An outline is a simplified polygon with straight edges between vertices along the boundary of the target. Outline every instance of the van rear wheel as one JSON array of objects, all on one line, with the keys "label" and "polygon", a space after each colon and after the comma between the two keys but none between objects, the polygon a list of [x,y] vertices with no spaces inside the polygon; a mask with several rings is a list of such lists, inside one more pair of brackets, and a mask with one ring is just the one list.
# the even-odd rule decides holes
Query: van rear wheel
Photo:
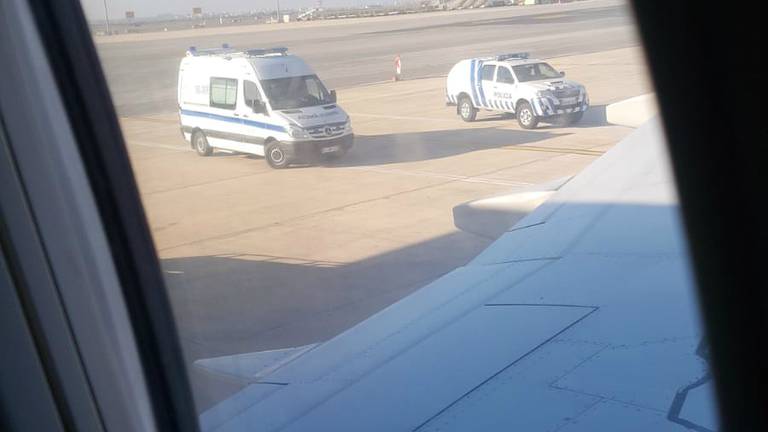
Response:
[{"label": "van rear wheel", "polygon": [[471,122],[475,120],[477,114],[477,110],[472,104],[471,100],[467,96],[463,96],[459,99],[458,108],[458,113],[462,120],[466,122]]},{"label": "van rear wheel", "polygon": [[275,141],[271,141],[266,145],[265,150],[265,158],[270,167],[276,169],[281,169],[286,167],[290,164],[287,156],[284,150],[281,146],[279,142]]},{"label": "van rear wheel", "polygon": [[213,150],[208,143],[207,139],[204,133],[198,130],[193,133],[192,138],[192,142],[195,149],[198,155],[203,156],[210,156],[213,152]]}]

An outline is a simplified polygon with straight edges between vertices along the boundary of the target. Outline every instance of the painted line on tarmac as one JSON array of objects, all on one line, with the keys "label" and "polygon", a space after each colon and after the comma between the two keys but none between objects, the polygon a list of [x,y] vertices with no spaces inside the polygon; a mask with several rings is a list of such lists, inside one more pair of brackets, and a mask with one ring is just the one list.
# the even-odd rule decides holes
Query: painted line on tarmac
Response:
[{"label": "painted line on tarmac", "polygon": [[528,182],[501,180],[470,176],[466,176],[447,174],[443,174],[426,171],[396,169],[388,168],[364,167],[347,167],[346,169],[380,173],[433,178],[464,182],[496,185],[503,186],[529,186],[533,184]]},{"label": "painted line on tarmac", "polygon": [[155,143],[146,142],[131,140],[126,139],[126,143],[130,146],[134,145],[137,146],[155,148],[177,151],[178,152],[187,152],[194,150],[186,146],[180,145],[170,145]]},{"label": "painted line on tarmac", "polygon": [[528,151],[541,152],[565,154],[569,154],[589,156],[602,156],[606,151],[584,149],[570,148],[546,147],[521,145],[520,146],[516,146],[498,147],[502,150],[513,151]]},{"label": "painted line on tarmac", "polygon": [[438,121],[442,121],[456,123],[456,117],[446,118],[436,118],[424,117],[406,116],[402,116],[379,114],[353,113],[349,113],[350,116],[376,118],[398,120],[409,120],[428,121],[433,122]]},{"label": "painted line on tarmac", "polygon": [[177,117],[170,119],[142,116],[129,116],[125,117],[121,117],[120,120],[123,121],[139,121],[155,123],[166,124],[179,124],[179,119]]}]

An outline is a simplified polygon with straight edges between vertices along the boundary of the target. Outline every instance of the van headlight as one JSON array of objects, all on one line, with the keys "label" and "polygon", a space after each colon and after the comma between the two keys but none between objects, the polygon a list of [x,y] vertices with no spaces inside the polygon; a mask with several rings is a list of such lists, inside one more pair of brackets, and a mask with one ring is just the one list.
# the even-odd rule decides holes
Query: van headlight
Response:
[{"label": "van headlight", "polygon": [[302,139],[309,138],[309,133],[308,135],[307,131],[302,128],[295,126],[290,126],[288,130],[288,135],[293,138],[298,139]]}]

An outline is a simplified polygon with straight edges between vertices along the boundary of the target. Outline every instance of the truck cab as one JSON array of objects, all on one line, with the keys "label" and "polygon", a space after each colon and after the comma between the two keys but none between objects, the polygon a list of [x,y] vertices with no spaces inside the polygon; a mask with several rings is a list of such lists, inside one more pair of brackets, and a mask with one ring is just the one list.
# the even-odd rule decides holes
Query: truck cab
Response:
[{"label": "truck cab", "polygon": [[236,50],[225,45],[218,49],[200,50],[191,47],[180,63],[178,83],[178,101],[181,130],[185,140],[202,156],[208,156],[217,149],[263,156],[272,168],[284,168],[291,164],[340,158],[353,146],[354,136],[349,116],[336,102],[336,92],[328,90],[309,65],[300,58],[289,54],[285,48]]}]

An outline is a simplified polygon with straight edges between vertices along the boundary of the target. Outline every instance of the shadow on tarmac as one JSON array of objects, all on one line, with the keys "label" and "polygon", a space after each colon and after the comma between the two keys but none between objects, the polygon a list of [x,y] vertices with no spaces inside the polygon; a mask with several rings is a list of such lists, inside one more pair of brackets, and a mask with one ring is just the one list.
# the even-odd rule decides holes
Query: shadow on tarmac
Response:
[{"label": "shadow on tarmac", "polygon": [[[564,126],[560,126],[548,123],[541,123],[536,130],[554,130],[566,128],[585,128],[605,126],[609,125],[606,115],[606,105],[592,105],[585,113],[582,119],[577,123]],[[481,112],[481,116],[475,122],[515,121],[515,114],[507,113],[486,113],[485,115]]]},{"label": "shadow on tarmac", "polygon": [[[292,168],[323,164],[329,167],[355,167],[421,161],[444,158],[477,151],[534,143],[561,136],[573,134],[567,129],[598,127],[607,125],[604,104],[590,107],[579,123],[566,126],[559,126],[542,122],[535,130],[510,129],[502,129],[492,126],[481,128],[469,128],[420,132],[384,134],[378,135],[356,135],[354,148],[341,159],[325,163],[320,159],[293,164]],[[506,113],[487,113],[483,112],[474,123],[516,122],[514,115]],[[263,157],[233,152],[216,151],[212,156],[217,157],[245,156],[250,158],[263,160]]]},{"label": "shadow on tarmac", "polygon": [[344,157],[330,165],[337,167],[361,166],[420,161],[443,158],[471,152],[538,142],[562,135],[549,131],[501,129],[493,127],[401,133],[365,136],[356,136],[354,148]]},{"label": "shadow on tarmac", "polygon": [[[197,359],[295,346],[326,340],[351,327],[378,311],[467,262],[488,246],[491,241],[463,232],[457,232],[350,263],[340,263],[293,259],[272,256],[245,254],[189,257],[160,260],[188,365]],[[189,370],[198,409],[203,410],[240,389],[243,383],[231,378],[212,374],[191,366]],[[318,239],[290,238],[285,241],[317,243]]]},{"label": "shadow on tarmac", "polygon": [[[421,161],[448,157],[471,152],[534,143],[560,136],[572,134],[569,128],[588,128],[608,125],[605,112],[605,105],[591,106],[579,123],[564,126],[543,123],[535,130],[501,129],[494,127],[457,129],[422,132],[386,134],[368,136],[358,135],[355,140],[355,147],[342,159],[329,164],[332,167],[344,167],[378,165],[394,163]],[[513,114],[490,114],[482,113],[475,123],[515,122]]]},{"label": "shadow on tarmac", "polygon": [[[189,337],[198,345],[196,358],[207,357],[301,345],[327,339],[442,275],[464,264],[492,242],[465,232],[455,232],[450,234],[350,263],[323,262],[265,255],[243,254],[175,258],[162,260],[166,281],[182,335]],[[285,241],[318,243],[318,239],[290,238]]]}]

